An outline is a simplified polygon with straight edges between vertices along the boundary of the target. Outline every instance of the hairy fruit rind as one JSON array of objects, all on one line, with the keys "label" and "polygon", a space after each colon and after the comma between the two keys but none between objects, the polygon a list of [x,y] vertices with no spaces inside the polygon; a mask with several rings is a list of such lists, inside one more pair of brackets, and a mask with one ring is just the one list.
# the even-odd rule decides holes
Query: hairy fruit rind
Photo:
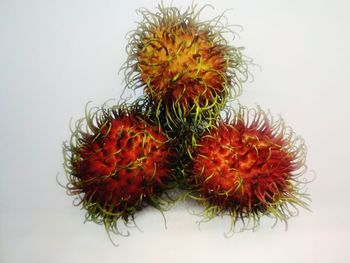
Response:
[{"label": "hairy fruit rind", "polygon": [[285,125],[281,119],[274,121],[271,115],[263,112],[260,108],[249,110],[242,107],[224,120],[218,120],[216,127],[205,133],[194,148],[192,154],[192,173],[197,194],[197,198],[206,204],[205,214],[209,219],[220,214],[231,214],[233,227],[238,219],[242,219],[243,223],[247,220],[253,219],[253,227],[257,226],[261,216],[267,214],[285,222],[290,217],[297,213],[297,206],[307,207],[308,196],[301,190],[300,176],[306,171],[305,160],[306,149],[303,140],[295,135],[293,131]]},{"label": "hairy fruit rind", "polygon": [[121,217],[126,223],[134,217],[135,212],[147,204],[160,208],[164,202],[161,197],[162,190],[169,188],[167,184],[171,178],[171,161],[172,155],[168,145],[168,139],[159,126],[146,118],[141,110],[136,107],[121,105],[123,106],[95,108],[86,113],[86,118],[78,121],[69,143],[64,143],[65,168],[69,183],[67,187],[68,193],[72,195],[78,195],[79,202],[86,211],[86,220],[104,224],[107,230],[117,231],[117,221]]},{"label": "hairy fruit rind", "polygon": [[138,10],[143,18],[138,27],[130,36],[127,48],[129,57],[124,67],[128,86],[134,88],[142,87],[155,104],[155,108],[167,116],[167,121],[170,126],[175,127],[181,122],[195,122],[201,124],[208,122],[216,118],[229,95],[234,98],[240,94],[241,85],[248,77],[247,64],[241,52],[242,48],[237,48],[229,45],[223,34],[230,30],[222,21],[223,16],[219,16],[210,21],[199,21],[199,15],[203,8],[196,12],[196,5],[183,12],[174,7],[165,7],[159,4],[157,12],[153,13],[144,9]]}]

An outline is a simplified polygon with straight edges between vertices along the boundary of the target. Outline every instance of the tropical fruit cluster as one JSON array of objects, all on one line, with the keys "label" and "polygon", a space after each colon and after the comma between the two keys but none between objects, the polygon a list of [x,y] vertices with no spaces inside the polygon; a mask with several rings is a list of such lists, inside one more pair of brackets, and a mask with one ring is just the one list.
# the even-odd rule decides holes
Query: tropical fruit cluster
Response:
[{"label": "tropical fruit cluster", "polygon": [[[241,222],[243,226],[257,228],[261,216],[270,216],[285,222],[297,213],[299,207],[308,207],[308,198],[300,178],[306,170],[305,159],[306,148],[304,143],[281,118],[275,119],[269,112],[265,112],[259,107],[249,109],[235,102],[241,91],[242,85],[249,77],[248,69],[249,61],[242,53],[244,48],[232,46],[223,36],[230,30],[222,15],[205,22],[199,19],[202,9],[193,6],[182,12],[178,8],[159,5],[155,13],[142,8],[138,11],[142,18],[136,29],[130,33],[127,46],[128,58],[123,67],[125,73],[126,89],[143,89],[143,95],[130,102],[124,102],[117,105],[86,109],[85,118],[77,121],[69,141],[64,143],[64,164],[68,180],[67,189],[69,194],[78,196],[78,205],[86,209],[86,220],[103,224],[108,232],[118,233],[117,222],[121,219],[127,224],[133,220],[136,212],[148,205],[164,211],[176,198],[168,192],[179,188],[178,196],[192,199],[202,205],[204,220],[208,220],[220,215],[229,215],[231,219],[230,231],[234,231],[237,222]],[[231,109],[231,103],[238,105]]]}]

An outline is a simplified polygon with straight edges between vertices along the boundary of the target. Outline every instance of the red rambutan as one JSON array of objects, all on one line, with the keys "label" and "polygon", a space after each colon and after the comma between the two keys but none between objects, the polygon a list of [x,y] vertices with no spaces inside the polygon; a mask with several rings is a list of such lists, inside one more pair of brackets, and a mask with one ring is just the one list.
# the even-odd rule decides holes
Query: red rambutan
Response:
[{"label": "red rambutan", "polygon": [[306,150],[303,140],[295,135],[291,129],[285,125],[282,119],[275,121],[269,113],[264,113],[260,108],[248,110],[242,107],[237,111],[230,114],[226,120],[218,120],[217,126],[206,132],[198,141],[192,152],[192,173],[198,195],[195,199],[202,200],[206,204],[205,215],[210,219],[219,214],[229,214],[232,218],[232,231],[237,220],[241,218],[244,224],[246,219],[253,219],[253,228],[257,227],[261,216],[267,214],[285,222],[289,218],[298,212],[297,206],[307,207],[307,203],[304,199],[308,197],[301,188],[300,176],[307,170],[304,163]]},{"label": "red rambutan", "polygon": [[171,171],[171,161],[172,155],[168,145],[168,139],[159,126],[148,119],[138,107],[122,106],[108,108],[104,107],[100,108],[95,108],[86,113],[86,118],[79,120],[73,133],[70,142],[64,144],[65,169],[69,182],[67,186],[68,193],[72,195],[78,195],[79,202],[86,211],[86,220],[104,224],[107,231],[111,230],[119,233],[117,227],[117,219],[122,218],[126,224],[130,219],[134,220],[134,213],[145,205],[149,204],[160,209],[166,202],[160,196],[163,190],[169,187]]},{"label": "red rambutan", "polygon": [[247,65],[241,52],[242,48],[236,48],[229,45],[223,34],[231,30],[222,21],[223,15],[219,16],[210,21],[199,22],[199,15],[203,8],[197,12],[195,5],[183,12],[174,7],[165,7],[159,4],[157,12],[153,13],[144,9],[138,10],[143,18],[138,27],[130,36],[127,48],[129,55],[128,60],[124,67],[128,86],[133,88],[143,87],[146,93],[153,101],[157,109],[162,109],[171,125],[177,125],[177,121],[183,121],[193,117],[202,125],[215,119],[229,94],[234,97],[240,93],[241,83],[248,78]]}]

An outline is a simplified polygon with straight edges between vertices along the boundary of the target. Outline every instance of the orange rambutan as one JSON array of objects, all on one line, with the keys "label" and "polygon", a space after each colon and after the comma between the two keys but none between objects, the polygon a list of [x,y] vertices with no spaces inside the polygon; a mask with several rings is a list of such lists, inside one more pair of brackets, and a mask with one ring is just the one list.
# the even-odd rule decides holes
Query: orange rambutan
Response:
[{"label": "orange rambutan", "polygon": [[306,171],[305,158],[306,147],[302,139],[296,136],[290,128],[286,127],[282,119],[275,121],[269,113],[264,113],[260,108],[251,110],[241,107],[237,112],[233,112],[224,120],[218,120],[217,125],[202,136],[198,141],[192,152],[192,160],[191,171],[197,193],[196,199],[201,200],[208,206],[205,210],[207,218],[212,218],[219,214],[229,214],[232,218],[232,228],[238,219],[242,219],[244,224],[245,218],[253,219],[253,227],[257,226],[261,216],[267,214],[285,222],[298,211],[297,206],[307,207],[307,196],[300,187],[302,183],[299,178]]},{"label": "orange rambutan", "polygon": [[183,12],[174,7],[165,7],[159,4],[157,12],[153,13],[144,9],[138,10],[143,18],[138,27],[130,36],[127,48],[129,56],[124,67],[128,86],[134,88],[142,87],[145,91],[161,114],[165,114],[167,123],[171,126],[177,126],[180,121],[188,123],[194,120],[201,125],[208,123],[215,119],[229,95],[234,98],[239,95],[242,83],[248,78],[247,63],[242,54],[242,48],[237,48],[229,45],[223,34],[230,30],[222,21],[223,16],[219,16],[210,21],[199,22],[199,16],[203,8],[197,12],[195,5]]},{"label": "orange rambutan", "polygon": [[142,111],[136,107],[123,105],[116,107],[110,107],[94,108],[87,112],[85,118],[78,121],[69,143],[64,144],[65,169],[69,181],[67,188],[69,194],[78,196],[79,203],[86,211],[86,219],[97,223],[104,224],[107,230],[118,231],[117,226],[118,219],[123,219],[125,223],[134,218],[135,212],[148,204],[160,209],[166,202],[161,196],[162,191],[169,188],[171,180],[171,171],[172,155],[168,144],[169,140],[159,125],[149,120]]}]

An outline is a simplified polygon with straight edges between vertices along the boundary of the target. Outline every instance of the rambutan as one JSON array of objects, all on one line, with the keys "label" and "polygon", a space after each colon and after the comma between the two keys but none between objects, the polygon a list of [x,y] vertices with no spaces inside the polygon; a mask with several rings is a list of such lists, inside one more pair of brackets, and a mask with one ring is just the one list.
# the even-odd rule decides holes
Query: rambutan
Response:
[{"label": "rambutan", "polygon": [[217,17],[210,21],[199,21],[199,16],[203,8],[196,12],[196,5],[182,12],[175,7],[165,7],[159,4],[157,12],[153,13],[144,9],[137,11],[142,15],[143,19],[136,30],[130,35],[127,49],[129,57],[124,66],[127,85],[132,88],[142,87],[154,104],[154,108],[166,117],[167,124],[176,128],[179,122],[189,123],[193,121],[201,125],[209,123],[216,118],[229,95],[234,98],[239,95],[242,83],[248,78],[247,63],[242,54],[241,49],[229,45],[227,41],[223,36],[227,31],[234,34],[222,20],[223,15]]},{"label": "rambutan", "polygon": [[78,196],[79,203],[86,211],[86,220],[104,224],[107,231],[111,230],[118,233],[117,222],[120,218],[126,223],[134,218],[135,212],[148,204],[160,209],[167,203],[161,196],[162,191],[169,188],[171,180],[171,170],[172,156],[167,137],[163,132],[160,126],[148,119],[138,106],[122,106],[94,108],[86,112],[86,117],[78,121],[69,143],[64,144],[65,169],[68,179],[67,189],[69,194]]},{"label": "rambutan", "polygon": [[285,222],[298,212],[297,206],[307,207],[308,196],[302,188],[302,182],[299,177],[306,171],[305,160],[306,147],[302,139],[294,134],[292,130],[284,124],[282,119],[275,121],[270,113],[264,113],[260,108],[249,110],[241,106],[238,111],[229,113],[226,119],[219,119],[215,127],[205,133],[198,141],[192,152],[192,165],[190,165],[195,187],[195,198],[202,201],[206,205],[205,214],[209,220],[217,215],[229,214],[232,218],[232,231],[238,218],[242,219],[244,225],[247,219],[249,223],[253,222],[253,228],[257,227],[261,216],[268,215]]}]

